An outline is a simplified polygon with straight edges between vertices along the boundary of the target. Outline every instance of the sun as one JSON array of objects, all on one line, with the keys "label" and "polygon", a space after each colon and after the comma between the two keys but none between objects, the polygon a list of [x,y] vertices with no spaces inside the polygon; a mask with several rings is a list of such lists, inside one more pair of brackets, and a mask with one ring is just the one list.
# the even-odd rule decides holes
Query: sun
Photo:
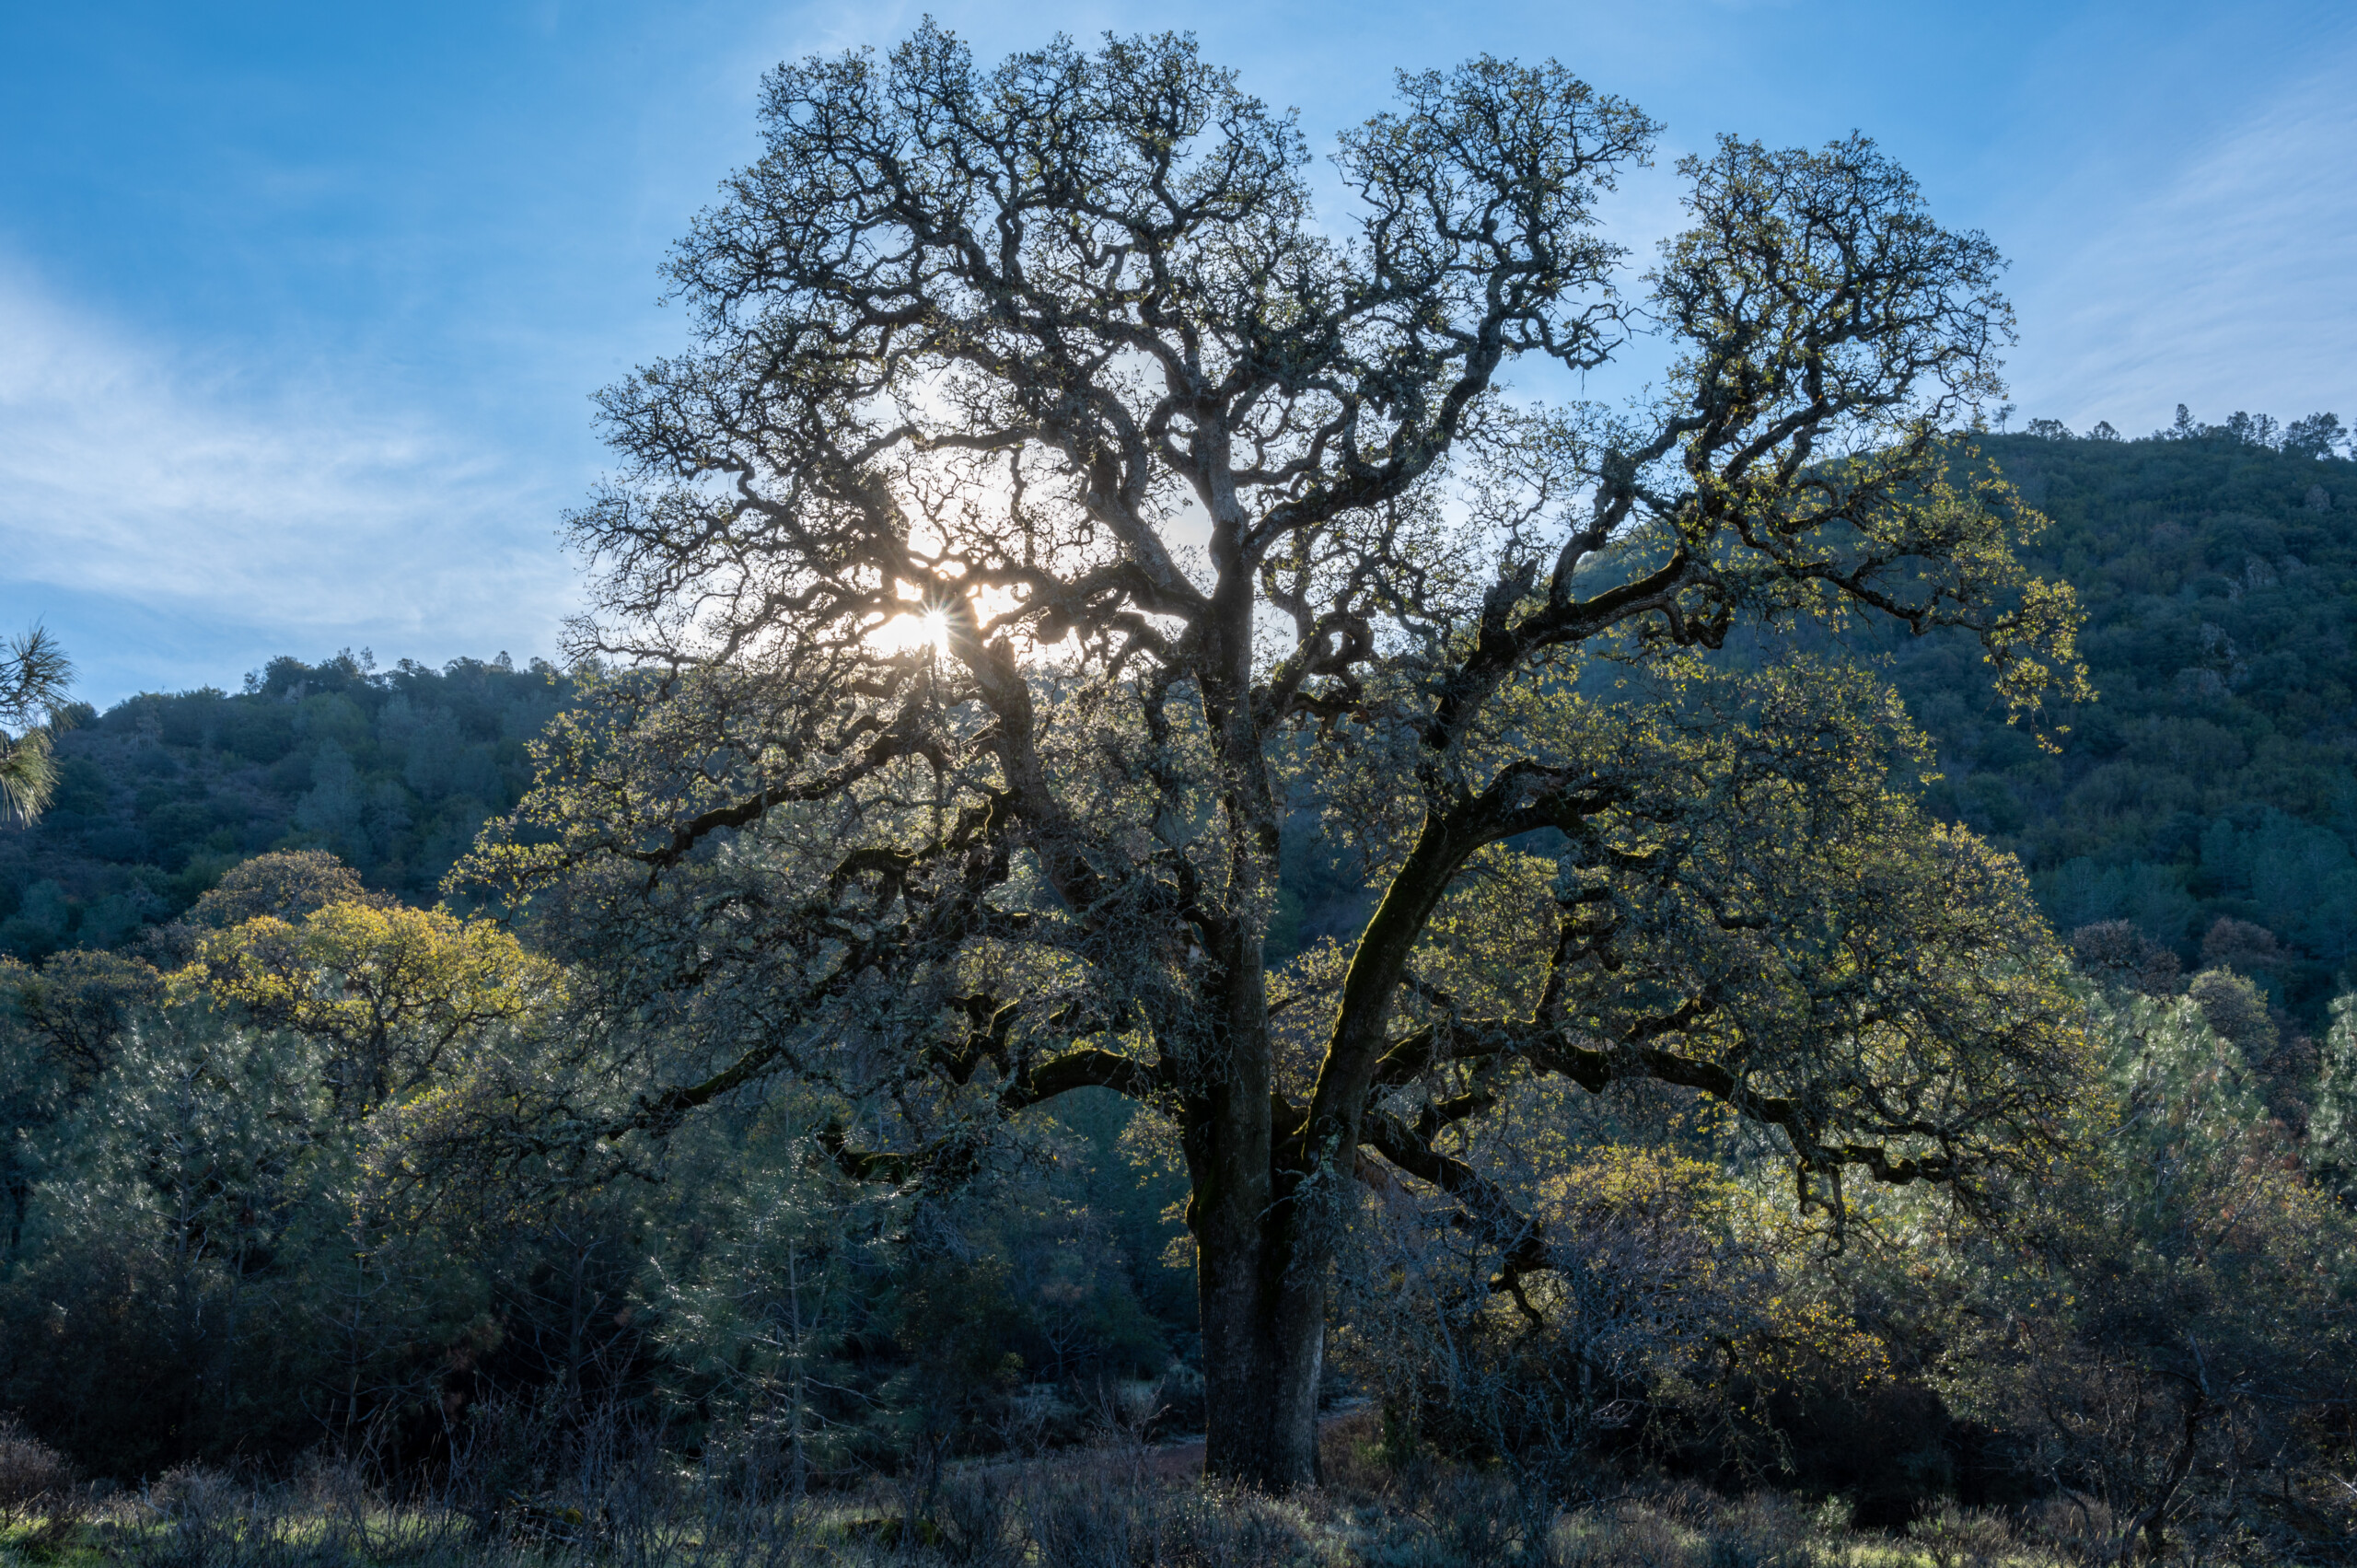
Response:
[{"label": "sun", "polygon": [[890,658],[923,652],[947,657],[960,639],[1000,635],[1023,607],[1020,598],[1005,588],[991,586],[943,582],[925,586],[903,585],[888,614],[877,606],[877,618],[865,623],[862,638],[873,651]]},{"label": "sun", "polygon": [[890,657],[928,650],[939,656],[947,654],[950,641],[950,607],[939,603],[929,607],[910,601],[903,610],[876,624],[865,633],[869,647]]}]

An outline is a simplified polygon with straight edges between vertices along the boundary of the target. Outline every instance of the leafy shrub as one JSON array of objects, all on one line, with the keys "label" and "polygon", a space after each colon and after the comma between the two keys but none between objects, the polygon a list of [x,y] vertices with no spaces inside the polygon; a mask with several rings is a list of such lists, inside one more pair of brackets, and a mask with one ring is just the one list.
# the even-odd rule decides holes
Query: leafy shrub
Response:
[{"label": "leafy shrub", "polygon": [[2013,1547],[2012,1533],[2001,1516],[1983,1511],[1962,1508],[1948,1500],[1910,1524],[1907,1534],[1930,1555],[1934,1568],[1993,1568]]},{"label": "leafy shrub", "polygon": [[28,1432],[17,1417],[0,1415],[0,1519],[13,1527],[32,1526],[31,1539],[44,1545],[57,1545],[81,1524],[87,1513],[87,1494],[77,1486],[72,1466],[64,1456]]},{"label": "leafy shrub", "polygon": [[198,1464],[183,1464],[169,1469],[147,1490],[145,1502],[165,1519],[209,1526],[235,1513],[245,1497],[244,1490],[228,1473]]}]

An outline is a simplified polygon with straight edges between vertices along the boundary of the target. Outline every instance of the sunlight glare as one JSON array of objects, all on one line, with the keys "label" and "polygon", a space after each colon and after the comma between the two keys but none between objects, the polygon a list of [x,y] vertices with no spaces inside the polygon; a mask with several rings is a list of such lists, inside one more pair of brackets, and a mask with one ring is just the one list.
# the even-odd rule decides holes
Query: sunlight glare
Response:
[{"label": "sunlight glare", "polygon": [[912,601],[904,610],[876,625],[865,635],[870,646],[885,656],[896,656],[925,650],[946,655],[949,646],[949,616],[946,605],[926,609]]}]

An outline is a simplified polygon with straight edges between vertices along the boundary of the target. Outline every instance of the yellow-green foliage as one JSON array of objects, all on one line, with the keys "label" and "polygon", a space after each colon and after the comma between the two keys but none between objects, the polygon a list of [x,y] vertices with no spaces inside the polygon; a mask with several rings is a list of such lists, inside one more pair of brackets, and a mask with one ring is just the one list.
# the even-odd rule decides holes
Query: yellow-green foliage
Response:
[{"label": "yellow-green foliage", "polygon": [[563,995],[556,967],[527,952],[510,933],[488,920],[463,920],[444,910],[345,901],[331,904],[292,923],[266,914],[203,937],[194,962],[171,978],[175,995],[206,998],[271,1027],[286,1028],[323,1044],[350,1075],[339,1087],[367,1105],[426,1083],[447,1053],[471,1037],[545,1015]]}]

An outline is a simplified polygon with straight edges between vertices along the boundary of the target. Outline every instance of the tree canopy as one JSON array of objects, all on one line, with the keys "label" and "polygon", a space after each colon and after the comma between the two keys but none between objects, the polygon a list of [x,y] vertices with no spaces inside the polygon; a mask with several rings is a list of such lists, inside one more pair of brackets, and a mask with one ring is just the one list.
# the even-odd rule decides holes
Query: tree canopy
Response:
[{"label": "tree canopy", "polygon": [[[626,1141],[777,1073],[831,1087],[843,1110],[827,1146],[856,1176],[936,1184],[970,1169],[1003,1121],[1077,1086],[1114,1088],[1172,1121],[1190,1180],[1214,1471],[1285,1483],[1309,1478],[1329,1262],[1364,1181],[1440,1192],[1501,1245],[1500,1293],[1549,1264],[1540,1219],[1467,1141],[1526,1082],[1655,1082],[1700,1092],[1782,1143],[1804,1208],[1840,1214],[1844,1172],[1982,1193],[1987,1175],[2047,1141],[2080,1068],[2060,961],[2011,863],[1917,813],[1903,772],[1916,743],[1887,695],[1835,657],[1721,664],[1713,649],[1872,618],[1972,633],[2014,712],[2080,689],[2070,590],[2030,578],[2011,546],[2037,519],[2000,479],[1958,459],[2011,331],[1991,245],[1933,222],[1908,176],[1863,138],[1785,152],[1731,138],[1683,164],[1689,227],[1664,241],[1634,298],[1596,204],[1657,128],[1560,68],[1490,60],[1399,78],[1399,106],[1337,138],[1343,213],[1313,215],[1305,136],[1177,36],[1049,45],[985,68],[930,24],[893,51],[783,65],[764,85],[762,158],[731,178],[670,262],[697,341],[601,394],[619,472],[571,524],[596,586],[575,650],[621,667],[552,731],[537,790],[469,871],[537,904],[631,1036],[589,1128]],[[1272,973],[1264,954],[1285,814],[1311,797],[1384,892],[1356,936]],[[1538,405],[1505,386],[1515,361],[1592,368],[1643,325],[1677,348],[1660,397],[1633,409]]]}]

